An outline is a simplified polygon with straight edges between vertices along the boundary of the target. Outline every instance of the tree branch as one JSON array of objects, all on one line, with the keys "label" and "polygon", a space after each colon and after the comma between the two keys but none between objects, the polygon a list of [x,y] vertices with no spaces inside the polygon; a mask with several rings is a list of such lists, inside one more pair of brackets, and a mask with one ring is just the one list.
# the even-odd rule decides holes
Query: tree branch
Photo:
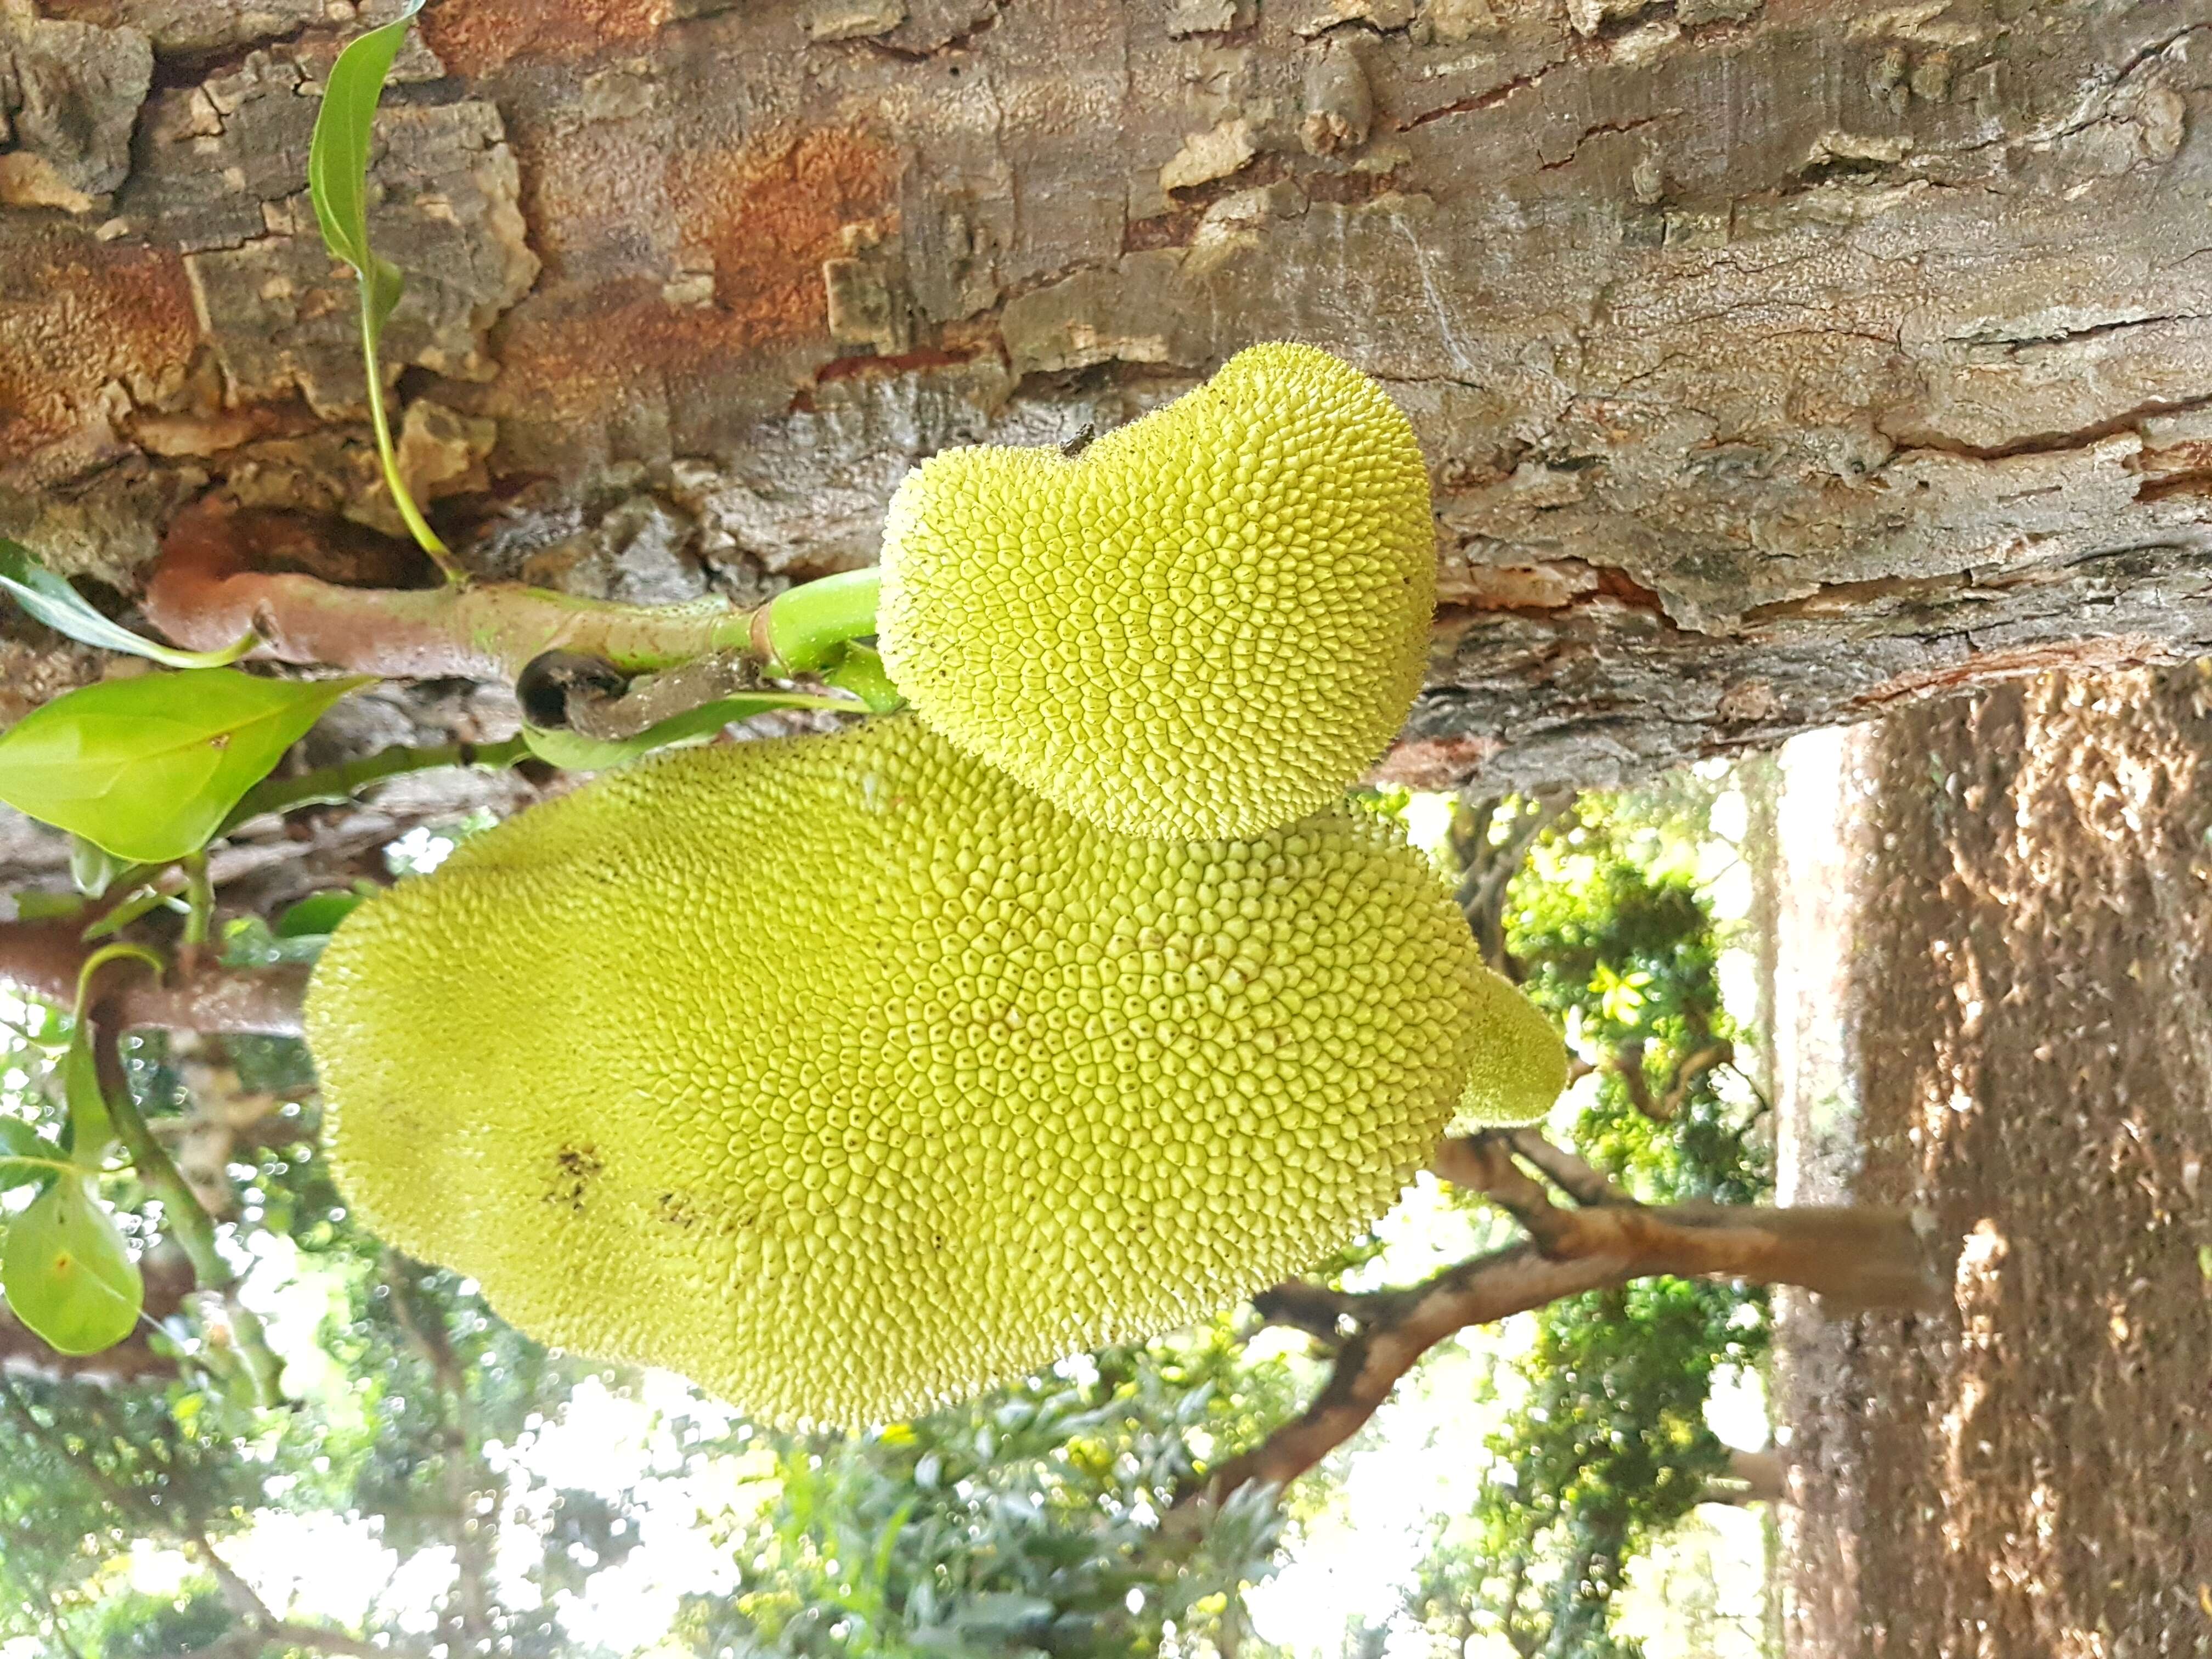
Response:
[{"label": "tree branch", "polygon": [[1515,1159],[1511,1140],[1505,1133],[1489,1131],[1466,1137],[1449,1138],[1440,1144],[1431,1164],[1437,1174],[1447,1180],[1482,1194],[1520,1221],[1543,1255],[1553,1257],[1570,1253],[1576,1213],[1558,1207],[1544,1188],[1522,1170]]},{"label": "tree branch", "polygon": [[147,618],[171,639],[191,648],[217,648],[251,629],[263,637],[258,657],[404,678],[453,677],[510,681],[533,659],[551,649],[570,650],[601,657],[627,672],[670,667],[725,649],[751,649],[753,614],[715,599],[666,606],[629,606],[501,582],[424,589],[356,588],[299,573],[272,573],[254,569],[246,543],[259,521],[213,496],[187,507],[171,526],[143,604]]},{"label": "tree branch", "polygon": [[1532,1165],[1581,1205],[1631,1204],[1638,1201],[1578,1155],[1552,1142],[1537,1129],[1527,1128],[1504,1132],[1504,1139],[1515,1156]]},{"label": "tree branch", "polygon": [[[112,970],[112,988],[101,997],[101,1014],[119,1030],[144,1027],[219,1032],[300,1036],[301,1010],[309,970],[301,964],[253,969],[228,969],[204,964],[187,969],[179,965],[158,982],[143,965],[118,962]],[[79,937],[80,927],[65,921],[0,922],[0,982],[42,1000],[66,1007],[74,1000],[77,973],[94,948]]]},{"label": "tree branch", "polygon": [[[1521,870],[1535,840],[1573,807],[1577,791],[1554,787],[1528,797],[1493,797],[1478,803],[1464,790],[1455,805],[1449,830],[1451,847],[1463,870],[1455,896],[1487,963],[1502,972],[1510,972],[1504,937],[1504,912],[1512,879]],[[1493,841],[1492,832],[1510,804],[1514,811],[1502,839]]]},{"label": "tree branch", "polygon": [[1356,1326],[1375,1298],[1365,1295],[1335,1291],[1306,1280],[1289,1280],[1253,1296],[1253,1306],[1266,1325],[1280,1325],[1297,1329],[1333,1347],[1340,1344],[1346,1335],[1346,1321]]},{"label": "tree branch", "polygon": [[[1358,1432],[1424,1353],[1462,1329],[1540,1308],[1561,1297],[1654,1275],[1732,1278],[1805,1287],[1846,1311],[1874,1307],[1929,1310],[1941,1304],[1942,1287],[1925,1262],[1913,1212],[1887,1208],[1771,1208],[1702,1205],[1651,1206],[1612,1201],[1563,1210],[1514,1161],[1510,1137],[1492,1133],[1443,1143],[1435,1166],[1446,1178],[1477,1188],[1516,1215],[1532,1231],[1530,1242],[1470,1259],[1402,1291],[1307,1304],[1271,1291],[1279,1305],[1316,1311],[1328,1305],[1359,1321],[1360,1328],[1340,1349],[1330,1377],[1304,1415],[1184,1491],[1177,1507],[1221,1500],[1245,1484],[1288,1485]],[[1555,1161],[1577,1184],[1588,1185],[1560,1155]]]}]

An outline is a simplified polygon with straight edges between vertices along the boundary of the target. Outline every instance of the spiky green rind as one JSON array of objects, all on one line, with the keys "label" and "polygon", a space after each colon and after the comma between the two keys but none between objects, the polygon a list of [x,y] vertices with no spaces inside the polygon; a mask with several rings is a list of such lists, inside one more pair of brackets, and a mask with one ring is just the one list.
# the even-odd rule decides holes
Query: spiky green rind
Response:
[{"label": "spiky green rind", "polygon": [[934,726],[1071,812],[1123,834],[1188,839],[1257,836],[1334,802],[1396,735],[1420,684],[1435,591],[1435,538],[1425,471],[1410,425],[1376,382],[1328,354],[1297,344],[1266,344],[1238,353],[1206,385],[1068,459],[1057,448],[965,447],[941,453],[908,475],[886,520],[878,627],[883,659],[900,690]]},{"label": "spiky green rind", "polygon": [[336,1178],[367,1224],[399,1249],[475,1276],[505,1316],[548,1341],[596,1356],[673,1367],[765,1419],[848,1426],[927,1409],[1091,1346],[1155,1334],[1304,1267],[1389,1206],[1450,1117],[1496,1009],[1467,927],[1429,866],[1385,820],[1341,807],[1248,841],[1180,843],[1115,836],[1061,811],[906,716],[836,735],[671,753],[529,811],[353,913],[321,958],[307,1005]]}]

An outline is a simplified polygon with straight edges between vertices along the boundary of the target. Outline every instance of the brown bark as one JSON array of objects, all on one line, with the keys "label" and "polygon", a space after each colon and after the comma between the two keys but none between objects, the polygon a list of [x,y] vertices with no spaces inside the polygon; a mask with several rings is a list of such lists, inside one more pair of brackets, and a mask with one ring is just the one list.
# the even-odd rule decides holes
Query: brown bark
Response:
[{"label": "brown bark", "polygon": [[[2212,261],[2203,258],[2212,0],[1872,8],[1832,0],[921,0],[853,4],[649,0],[584,7],[439,0],[405,55],[380,128],[375,237],[415,280],[390,331],[409,471],[478,573],[530,576],[586,597],[750,604],[788,579],[871,559],[887,494],[914,459],[953,441],[1048,441],[1125,421],[1259,337],[1310,338],[1378,374],[1409,410],[1433,464],[1443,596],[1429,684],[1386,771],[1424,784],[1591,784],[2003,675],[2186,656],[2212,643],[2203,502],[2212,470]],[[245,502],[392,526],[362,427],[349,280],[324,256],[300,191],[312,94],[344,32],[319,6],[45,0],[46,18],[1,20],[0,526],[77,571],[134,592],[171,513],[213,483]]]}]

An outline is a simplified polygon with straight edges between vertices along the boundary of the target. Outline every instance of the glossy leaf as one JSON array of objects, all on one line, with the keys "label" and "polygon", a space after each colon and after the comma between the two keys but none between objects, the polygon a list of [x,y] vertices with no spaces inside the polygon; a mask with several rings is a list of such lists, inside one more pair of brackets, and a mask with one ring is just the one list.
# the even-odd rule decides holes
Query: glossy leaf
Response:
[{"label": "glossy leaf", "polygon": [[710,738],[729,723],[775,709],[811,708],[857,714],[866,711],[862,703],[803,693],[744,693],[708,702],[657,724],[638,735],[619,741],[598,740],[568,729],[524,726],[523,736],[534,755],[553,765],[568,770],[601,770],[625,764],[663,747]]},{"label": "glossy leaf", "polygon": [[238,660],[258,641],[251,631],[230,647],[216,652],[190,652],[151,641],[114,622],[90,605],[67,580],[45,568],[27,549],[9,539],[0,538],[0,590],[35,618],[70,638],[102,648],[144,657],[178,668],[219,666]]},{"label": "glossy leaf", "polygon": [[392,64],[423,0],[412,0],[397,18],[355,39],[340,54],[331,70],[311,141],[307,171],[311,198],[327,248],[357,271],[363,288],[362,316],[372,354],[378,333],[404,292],[404,274],[374,253],[368,240],[366,182],[374,116]]},{"label": "glossy leaf", "polygon": [[165,863],[197,850],[212,836],[233,805],[341,696],[371,681],[369,677],[307,683],[262,678],[230,669],[216,668],[102,683],[79,689],[34,711],[0,737],[0,799],[33,817],[82,836],[120,858],[140,863]]},{"label": "glossy leaf", "polygon": [[112,1218],[94,1194],[89,1179],[76,1175],[63,1176],[9,1223],[3,1252],[0,1252],[0,1288],[18,1320],[64,1355],[83,1355],[100,1352],[127,1338],[137,1323],[143,1302],[143,1279]]}]

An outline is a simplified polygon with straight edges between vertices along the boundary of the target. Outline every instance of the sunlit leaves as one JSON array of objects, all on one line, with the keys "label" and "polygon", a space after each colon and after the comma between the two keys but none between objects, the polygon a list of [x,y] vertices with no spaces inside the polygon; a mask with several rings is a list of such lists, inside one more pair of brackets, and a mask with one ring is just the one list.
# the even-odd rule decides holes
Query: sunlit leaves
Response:
[{"label": "sunlit leaves", "polygon": [[196,851],[213,836],[235,803],[339,697],[370,681],[366,678],[302,683],[263,678],[225,667],[100,683],[77,690],[34,711],[0,737],[0,799],[33,817],[71,831],[121,859],[141,863],[162,863]]},{"label": "sunlit leaves", "polygon": [[971,1659],[1038,1652],[1118,1655],[1158,1652],[1170,1627],[1188,1640],[1226,1625],[1243,1588],[1271,1571],[1283,1522],[1271,1490],[1248,1485],[1201,1527],[1162,1521],[1212,1448],[1249,1445],[1293,1409],[1291,1378],[1279,1361],[1248,1362],[1224,1326],[1200,1336],[1105,1351],[1021,1385],[865,1437],[783,1443],[775,1468],[780,1494],[740,1543],[741,1592],[726,1602],[695,1598],[684,1620],[700,1650],[961,1655]]},{"label": "sunlit leaves", "polygon": [[70,583],[46,568],[27,550],[12,540],[0,537],[0,590],[35,618],[72,639],[105,649],[137,655],[177,668],[217,666],[236,661],[257,642],[251,632],[227,648],[215,652],[187,652],[149,641],[112,621],[86,601]]},{"label": "sunlit leaves", "polygon": [[130,1335],[143,1306],[143,1287],[139,1271],[112,1218],[94,1194],[90,1178],[73,1172],[57,1180],[26,1209],[11,1218],[0,1258],[0,1286],[15,1316],[58,1352],[72,1356],[96,1353]]}]

